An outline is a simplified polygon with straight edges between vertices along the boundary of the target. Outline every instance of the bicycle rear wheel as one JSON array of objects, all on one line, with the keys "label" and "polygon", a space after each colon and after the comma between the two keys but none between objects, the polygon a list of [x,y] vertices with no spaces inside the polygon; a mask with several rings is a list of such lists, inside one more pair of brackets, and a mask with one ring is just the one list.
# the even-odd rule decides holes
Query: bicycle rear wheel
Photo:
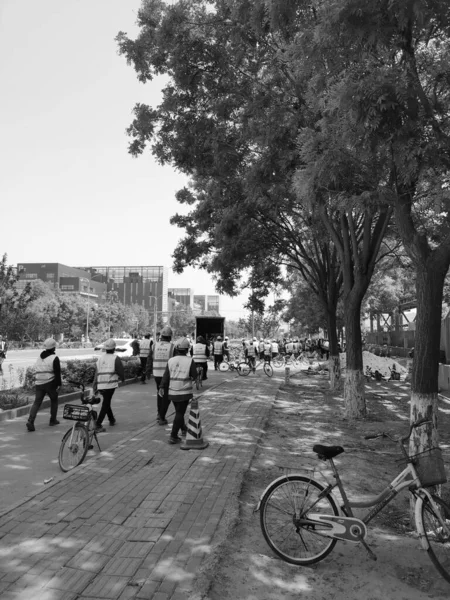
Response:
[{"label": "bicycle rear wheel", "polygon": [[224,361],[219,365],[219,370],[224,372],[229,370],[229,366],[228,362]]},{"label": "bicycle rear wheel", "polygon": [[[433,506],[428,497],[424,498],[421,511],[421,517],[422,525],[428,545],[427,551],[430,559],[440,574],[446,581],[450,582],[450,507],[438,496],[432,495],[432,498],[437,507]],[[446,527],[442,525],[445,523]]]},{"label": "bicycle rear wheel", "polygon": [[72,435],[72,429],[69,429],[64,436],[61,443],[58,458],[60,467],[63,472],[67,472],[82,463],[88,451],[90,442],[89,443],[90,437],[86,427],[80,423],[77,423]]},{"label": "bicycle rear wheel", "polygon": [[283,367],[284,363],[284,361],[282,360],[273,359],[272,361],[273,367],[278,368],[279,368]]},{"label": "bicycle rear wheel", "polygon": [[307,513],[319,513],[338,516],[339,512],[333,497],[329,495],[320,498],[320,493],[325,489],[322,485],[306,476],[292,475],[277,481],[267,490],[261,502],[260,511],[260,522],[263,534],[268,544],[275,553],[288,563],[299,565],[307,565],[321,561],[331,552],[335,545],[337,540],[326,536],[325,531],[330,528],[326,524],[310,521]]},{"label": "bicycle rear wheel", "polygon": [[247,362],[240,362],[237,368],[238,374],[242,376],[246,376],[250,374],[251,369]]},{"label": "bicycle rear wheel", "polygon": [[272,366],[268,363],[265,363],[263,369],[264,369],[264,373],[269,377],[272,377],[273,375],[273,370]]}]

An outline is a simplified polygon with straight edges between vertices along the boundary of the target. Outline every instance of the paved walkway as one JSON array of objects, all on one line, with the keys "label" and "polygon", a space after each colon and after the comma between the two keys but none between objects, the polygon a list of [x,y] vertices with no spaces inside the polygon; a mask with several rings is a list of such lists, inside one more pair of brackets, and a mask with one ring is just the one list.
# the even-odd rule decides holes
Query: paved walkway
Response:
[{"label": "paved walkway", "polygon": [[200,415],[205,438],[210,442],[207,449],[185,451],[167,444],[167,431],[149,426],[53,482],[39,494],[0,517],[0,600],[79,600],[114,599],[177,600],[202,597],[210,585],[219,546],[237,520],[239,492],[282,378],[276,374],[272,380],[258,373],[245,378],[229,376],[225,382],[204,394],[200,401]]}]

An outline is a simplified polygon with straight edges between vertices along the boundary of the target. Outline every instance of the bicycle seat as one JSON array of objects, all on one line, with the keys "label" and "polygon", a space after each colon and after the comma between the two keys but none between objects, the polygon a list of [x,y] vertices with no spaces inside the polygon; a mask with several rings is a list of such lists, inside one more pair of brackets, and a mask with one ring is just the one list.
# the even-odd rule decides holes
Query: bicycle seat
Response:
[{"label": "bicycle seat", "polygon": [[320,459],[325,460],[331,459],[344,452],[344,448],[340,446],[335,446],[313,445],[313,451],[317,454]]}]

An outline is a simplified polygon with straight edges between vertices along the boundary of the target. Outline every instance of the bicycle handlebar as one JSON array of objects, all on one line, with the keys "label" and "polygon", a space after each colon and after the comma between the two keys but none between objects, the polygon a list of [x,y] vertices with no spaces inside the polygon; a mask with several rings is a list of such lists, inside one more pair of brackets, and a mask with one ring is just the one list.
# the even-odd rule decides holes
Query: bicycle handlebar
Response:
[{"label": "bicycle handlebar", "polygon": [[429,418],[425,417],[415,422],[410,425],[409,432],[407,436],[402,438],[394,439],[390,434],[386,432],[382,432],[374,434],[369,434],[363,438],[369,440],[372,439],[376,439],[380,437],[384,437],[389,439],[395,442],[400,442],[403,444],[407,442],[411,436],[413,429],[432,422]]}]

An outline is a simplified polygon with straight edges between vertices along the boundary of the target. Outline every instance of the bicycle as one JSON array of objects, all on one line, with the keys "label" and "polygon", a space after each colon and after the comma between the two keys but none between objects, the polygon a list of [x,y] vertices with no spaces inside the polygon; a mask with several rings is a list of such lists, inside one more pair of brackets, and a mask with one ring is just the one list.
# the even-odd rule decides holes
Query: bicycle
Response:
[{"label": "bicycle", "polygon": [[[414,429],[431,422],[423,419],[411,425],[408,436],[396,439],[385,433],[369,435],[366,439],[386,437],[398,444],[404,457],[405,467],[381,493],[364,500],[350,500],[347,495],[333,459],[345,450],[339,446],[314,445],[313,450],[322,461],[329,461],[335,481],[326,486],[309,476],[296,473],[276,478],[264,491],[255,509],[260,511],[260,523],[264,537],[271,549],[286,562],[297,565],[308,565],[321,561],[332,551],[338,540],[362,543],[371,558],[376,561],[376,556],[366,543],[367,525],[399,492],[408,489],[415,499],[415,519],[417,532],[423,547],[442,577],[450,582],[450,506],[439,497],[426,489],[447,482],[445,468],[440,449],[434,448],[410,457],[404,447]],[[353,508],[369,509],[362,519],[354,518]],[[337,487],[341,495],[342,503],[338,501],[331,491]]]},{"label": "bicycle", "polygon": [[237,370],[239,375],[246,376],[250,374],[250,372],[256,372],[257,368],[263,363],[263,370],[265,374],[269,377],[273,377],[273,369],[271,365],[268,361],[255,359],[255,361],[251,366],[248,360],[243,361],[238,364]]},{"label": "bicycle", "polygon": [[238,372],[239,375],[240,373],[239,364],[241,364],[237,361],[233,361],[227,362],[229,361],[224,361],[220,364],[219,369],[220,371],[225,372],[230,371],[234,371]]},{"label": "bicycle", "polygon": [[195,381],[197,391],[198,390],[202,387],[203,383],[203,368],[201,365],[197,365],[197,375]]},{"label": "bicycle", "polygon": [[286,366],[299,367],[300,365],[300,361],[292,355],[280,355],[273,359],[272,362],[274,367],[277,368],[281,368]]},{"label": "bicycle", "polygon": [[92,441],[94,437],[100,452],[101,450],[95,429],[96,427],[97,413],[92,407],[101,402],[101,398],[93,397],[84,399],[85,393],[85,385],[77,382],[70,381],[71,384],[81,388],[80,397],[82,405],[65,404],[62,418],[69,420],[74,421],[72,427],[67,431],[63,437],[59,451],[58,459],[60,468],[63,472],[67,472],[79,465],[83,462],[87,454],[88,450],[93,448]]}]

